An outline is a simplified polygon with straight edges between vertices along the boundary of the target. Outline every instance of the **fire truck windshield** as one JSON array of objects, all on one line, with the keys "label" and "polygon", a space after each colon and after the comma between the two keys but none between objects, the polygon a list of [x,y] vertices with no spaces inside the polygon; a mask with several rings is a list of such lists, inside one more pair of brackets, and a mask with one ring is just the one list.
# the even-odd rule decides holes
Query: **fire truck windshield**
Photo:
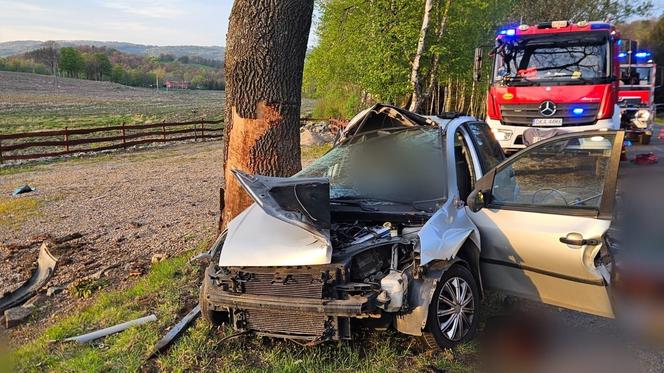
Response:
[{"label": "fire truck windshield", "polygon": [[652,69],[651,67],[621,66],[621,74],[620,85],[634,85],[647,86],[651,85],[651,75]]},{"label": "fire truck windshield", "polygon": [[496,47],[495,51],[494,82],[501,82],[508,85],[537,85],[541,83],[550,84],[596,84],[608,81],[610,61],[608,56],[609,46],[608,38],[603,35],[575,34],[540,35],[525,37],[506,38],[502,41],[504,48]]}]

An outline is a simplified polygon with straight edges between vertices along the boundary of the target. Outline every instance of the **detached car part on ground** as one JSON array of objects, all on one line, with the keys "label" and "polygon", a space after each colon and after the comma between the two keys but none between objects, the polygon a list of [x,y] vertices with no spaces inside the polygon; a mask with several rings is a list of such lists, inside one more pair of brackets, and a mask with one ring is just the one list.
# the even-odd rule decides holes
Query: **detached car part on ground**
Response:
[{"label": "detached car part on ground", "polygon": [[474,337],[478,321],[478,308],[484,288],[491,287],[515,295],[609,317],[613,314],[608,294],[613,260],[602,240],[610,224],[623,132],[589,132],[564,135],[541,141],[506,161],[487,124],[469,116],[427,118],[390,106],[376,105],[353,118],[333,149],[292,178],[264,177],[235,171],[235,175],[256,202],[230,222],[214,248],[220,255],[207,269],[201,289],[201,315],[214,324],[229,322],[237,331],[316,342],[351,338],[356,327],[392,328],[447,348]]}]

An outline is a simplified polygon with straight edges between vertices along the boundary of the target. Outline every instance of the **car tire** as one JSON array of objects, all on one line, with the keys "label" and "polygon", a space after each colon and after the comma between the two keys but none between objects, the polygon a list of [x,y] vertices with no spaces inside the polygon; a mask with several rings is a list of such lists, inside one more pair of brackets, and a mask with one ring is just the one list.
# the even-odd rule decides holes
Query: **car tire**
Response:
[{"label": "car tire", "polygon": [[199,299],[199,303],[202,317],[207,321],[214,326],[218,326],[229,322],[229,316],[228,312],[211,310],[208,300],[208,292],[209,282],[206,275],[200,288]]},{"label": "car tire", "polygon": [[423,336],[424,342],[430,347],[443,349],[452,348],[473,338],[476,332],[479,319],[479,290],[474,277],[466,267],[456,264],[445,271],[437,285],[428,311],[427,322],[427,331]]}]

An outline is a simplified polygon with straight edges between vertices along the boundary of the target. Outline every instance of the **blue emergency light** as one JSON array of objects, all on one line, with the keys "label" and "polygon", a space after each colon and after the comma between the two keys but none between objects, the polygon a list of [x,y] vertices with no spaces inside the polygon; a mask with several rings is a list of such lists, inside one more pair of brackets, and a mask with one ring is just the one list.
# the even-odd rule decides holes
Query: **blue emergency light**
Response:
[{"label": "blue emergency light", "polygon": [[502,35],[511,36],[515,36],[516,32],[516,29],[502,29],[504,30],[500,30],[499,34]]},{"label": "blue emergency light", "polygon": [[611,27],[611,25],[607,23],[599,22],[593,22],[595,23],[591,23],[591,30],[608,29],[612,28]]},{"label": "blue emergency light", "polygon": [[646,51],[637,51],[639,52],[635,53],[635,57],[638,59],[643,59],[651,57],[652,54],[650,52]]},{"label": "blue emergency light", "polygon": [[577,107],[572,109],[572,113],[577,116],[579,116],[583,114],[584,113],[584,109],[580,107]]}]

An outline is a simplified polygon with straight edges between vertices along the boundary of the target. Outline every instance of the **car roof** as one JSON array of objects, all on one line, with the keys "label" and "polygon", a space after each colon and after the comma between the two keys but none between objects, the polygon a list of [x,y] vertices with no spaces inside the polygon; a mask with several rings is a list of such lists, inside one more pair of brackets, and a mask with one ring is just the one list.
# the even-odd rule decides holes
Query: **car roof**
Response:
[{"label": "car roof", "polygon": [[445,132],[449,130],[454,131],[462,124],[468,122],[474,122],[479,121],[474,117],[469,115],[456,113],[445,113],[441,115],[427,116],[424,117],[434,122]]}]

